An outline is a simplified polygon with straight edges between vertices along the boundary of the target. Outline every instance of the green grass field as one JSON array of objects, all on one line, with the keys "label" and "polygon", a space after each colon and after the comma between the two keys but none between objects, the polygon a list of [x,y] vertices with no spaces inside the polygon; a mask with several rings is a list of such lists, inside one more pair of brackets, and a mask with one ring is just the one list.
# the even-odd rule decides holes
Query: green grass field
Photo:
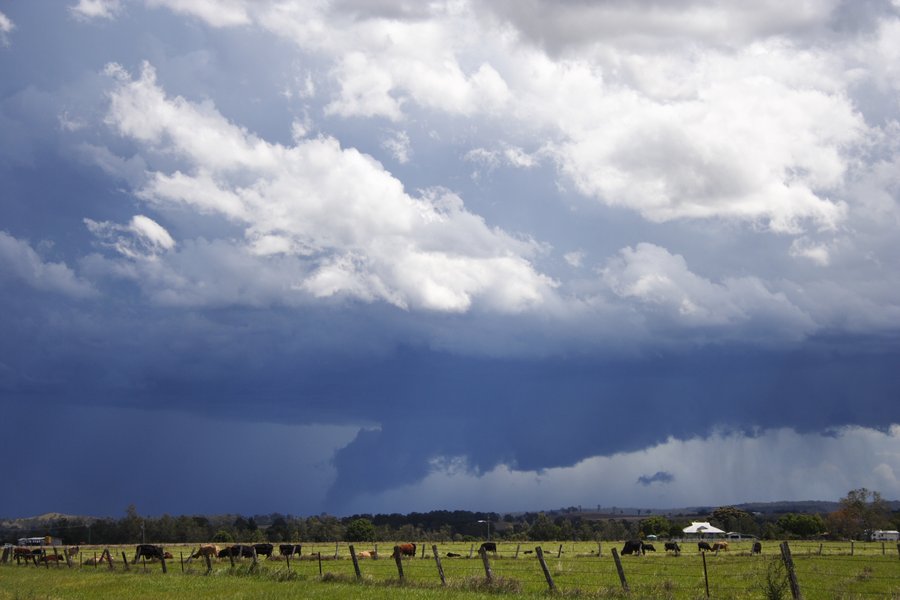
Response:
[{"label": "green grass field", "polygon": [[[110,547],[115,566],[81,564],[102,551],[102,547],[83,548],[73,567],[0,564],[0,599],[208,598],[222,600],[249,598],[380,598],[451,598],[455,600],[491,597],[546,598],[549,585],[534,553],[535,543],[522,543],[515,558],[517,543],[500,542],[498,556],[489,558],[494,583],[487,584],[484,566],[471,543],[439,543],[438,549],[447,585],[442,587],[429,542],[424,556],[403,560],[404,579],[401,583],[396,564],[389,556],[392,543],[378,543],[382,559],[359,559],[361,579],[357,581],[347,544],[304,544],[302,560],[282,561],[261,560],[254,568],[250,559],[237,560],[233,568],[228,558],[215,561],[210,575],[202,558],[182,565],[192,546],[165,546],[176,558],[167,562],[168,573],[163,575],[160,563],[139,564],[123,569],[122,550],[131,561],[135,546]],[[707,579],[711,598],[736,599],[764,598],[766,582],[783,583],[784,575],[777,542],[764,542],[762,556],[750,555],[750,542],[731,543],[728,552],[706,553],[706,575],[704,579],[703,557],[694,544],[683,544],[681,556],[664,553],[661,541],[655,554],[620,557],[632,598],[700,599],[706,597]],[[900,557],[896,545],[833,543],[791,542],[791,548],[801,589],[805,599],[866,598],[900,599]],[[569,597],[604,598],[625,598],[611,552],[612,548],[621,549],[623,543],[542,543],[548,569],[559,594]],[[356,544],[356,552],[375,549],[373,544]],[[448,551],[462,556],[447,558]],[[792,597],[785,587],[783,598]]]}]

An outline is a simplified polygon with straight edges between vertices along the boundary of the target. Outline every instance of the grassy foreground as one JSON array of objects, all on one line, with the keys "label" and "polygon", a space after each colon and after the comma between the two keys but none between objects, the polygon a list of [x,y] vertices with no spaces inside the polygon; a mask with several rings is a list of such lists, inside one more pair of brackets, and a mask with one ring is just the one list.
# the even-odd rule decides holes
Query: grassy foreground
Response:
[{"label": "grassy foreground", "polygon": [[[490,559],[494,582],[487,584],[483,562],[476,555],[470,558],[471,544],[440,544],[439,553],[448,585],[442,588],[429,543],[424,554],[404,561],[404,581],[400,583],[396,563],[390,558],[359,560],[362,579],[357,581],[347,545],[304,546],[304,561],[262,561],[254,567],[247,558],[232,566],[227,559],[216,561],[209,576],[202,559],[182,566],[180,558],[189,556],[189,547],[166,547],[178,558],[168,562],[168,573],[163,575],[160,564],[133,565],[126,572],[121,561],[121,551],[133,553],[133,547],[112,548],[114,567],[80,565],[96,552],[83,547],[81,558],[71,570],[65,566],[0,565],[0,600],[23,600],[156,598],[224,600],[282,598],[343,598],[463,600],[486,598],[547,599],[548,583],[533,552],[523,544],[517,557],[516,544],[502,543],[499,555]],[[603,543],[601,554],[596,543],[544,543],[547,567],[560,595],[572,598],[607,598],[697,600],[708,597],[731,600],[763,598],[790,598],[776,542],[765,543],[763,556],[752,556],[748,543],[733,544],[727,553],[701,555],[694,546],[685,545],[681,557],[661,551],[643,557],[627,556],[620,558],[631,592],[624,594],[610,550],[622,544]],[[900,556],[896,550],[878,545],[816,544],[792,543],[794,561],[803,596],[808,600],[881,598],[900,600]],[[380,547],[383,556],[392,545],[383,542]],[[321,566],[315,553],[322,553]],[[462,555],[448,558],[447,553]]]}]

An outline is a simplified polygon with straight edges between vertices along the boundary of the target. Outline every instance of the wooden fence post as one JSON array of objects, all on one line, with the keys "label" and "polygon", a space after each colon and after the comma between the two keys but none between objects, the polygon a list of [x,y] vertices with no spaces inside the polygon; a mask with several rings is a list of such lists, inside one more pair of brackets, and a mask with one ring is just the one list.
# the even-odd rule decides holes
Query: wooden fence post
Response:
[{"label": "wooden fence post", "polygon": [[518,559],[520,548],[521,544],[517,544],[514,558],[517,559]]},{"label": "wooden fence post", "polygon": [[397,566],[400,582],[404,581],[404,575],[402,563],[401,552],[395,552],[393,556],[395,560]]},{"label": "wooden fence post", "polygon": [[881,543],[882,551],[882,555],[886,555],[885,543],[883,542]]},{"label": "wooden fence post", "polygon": [[468,558],[472,558],[472,556],[474,552],[474,545],[473,543],[470,547],[470,551],[468,557]]},{"label": "wooden fence post", "polygon": [[782,556],[787,572],[790,587],[793,599],[796,600],[802,600],[802,596],[796,574],[789,546],[787,541],[781,543],[781,550]]},{"label": "wooden fence post", "polygon": [[321,552],[317,552],[318,564],[320,579],[323,575]]},{"label": "wooden fence post", "polygon": [[824,544],[820,543],[819,548],[819,553],[818,551],[819,556],[821,556],[823,551],[823,545]]},{"label": "wooden fence post", "polygon": [[438,551],[437,545],[432,545],[432,549],[438,571],[441,581],[441,586],[446,586],[446,582],[444,573],[440,559]]},{"label": "wooden fence post", "polygon": [[162,572],[167,575],[167,569],[166,560],[164,554],[164,548],[161,546],[159,546]]},{"label": "wooden fence post", "polygon": [[210,575],[212,571],[212,566],[211,559],[209,555],[210,554],[205,554],[204,556],[207,567],[206,575]]},{"label": "wooden fence post", "polygon": [[[108,565],[109,569],[111,570],[115,569],[112,561],[111,554],[108,548],[107,547],[104,551]],[[101,554],[101,562],[103,558]]]},{"label": "wooden fence post", "polygon": [[122,551],[123,565],[124,570],[126,571],[130,570],[129,565],[127,560],[127,556],[125,551]]},{"label": "wooden fence post", "polygon": [[617,548],[613,547],[612,554],[620,580],[622,587],[625,592],[630,592],[628,585],[622,565],[620,559]]},{"label": "wooden fence post", "polygon": [[704,579],[705,585],[706,597],[709,598],[710,596],[708,576],[707,566],[706,559],[706,552],[701,552],[702,559],[703,565]]},{"label": "wooden fence post", "polygon": [[181,572],[184,573],[184,563],[183,552],[180,551],[179,554],[180,564],[181,568]]},{"label": "wooden fence post", "polygon": [[258,566],[258,557],[255,546],[251,545],[250,547],[252,550],[252,563],[250,569],[250,570],[255,571]]},{"label": "wooden fence post", "polygon": [[854,556],[854,549],[855,543],[852,539],[851,541],[851,548],[850,555],[853,556]]},{"label": "wooden fence post", "polygon": [[602,546],[601,542],[598,542],[598,557],[601,558],[602,558]]},{"label": "wooden fence post", "polygon": [[69,552],[69,548],[65,547],[63,551],[63,554],[66,561],[67,565],[70,569],[74,567],[73,566]]},{"label": "wooden fence post", "polygon": [[493,583],[493,576],[489,560],[487,551],[483,548],[478,551],[481,556],[483,564],[485,571],[485,575],[488,583]]},{"label": "wooden fence post", "polygon": [[535,550],[541,567],[548,584],[550,590],[555,592],[556,587],[546,563],[544,557],[542,547],[538,546]]},{"label": "wooden fence post", "polygon": [[563,546],[561,543],[559,546],[557,557],[558,559],[562,557],[561,556],[563,550]]},{"label": "wooden fence post", "polygon": [[361,574],[360,569],[355,551],[355,548],[353,544],[349,544],[349,550],[351,557],[357,581],[361,579]]},{"label": "wooden fence post", "polygon": [[231,568],[234,568],[234,552],[233,548],[229,548],[228,556],[229,558]]},{"label": "wooden fence post", "polygon": [[897,544],[898,553],[898,557],[900,557],[900,543]]}]

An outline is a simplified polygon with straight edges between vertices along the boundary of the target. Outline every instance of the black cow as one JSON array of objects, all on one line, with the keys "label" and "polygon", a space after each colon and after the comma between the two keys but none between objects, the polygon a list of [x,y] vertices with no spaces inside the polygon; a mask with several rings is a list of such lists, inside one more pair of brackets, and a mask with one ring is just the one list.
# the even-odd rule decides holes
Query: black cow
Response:
[{"label": "black cow", "polygon": [[677,542],[665,542],[665,549],[668,553],[668,551],[673,551],[677,554],[681,553],[680,552],[680,548]]},{"label": "black cow", "polygon": [[651,552],[656,552],[655,548],[652,544],[648,543],[642,543],[641,549],[642,553]]},{"label": "black cow", "polygon": [[154,558],[162,560],[164,557],[164,552],[162,547],[148,544],[140,544],[136,546],[136,554],[133,562],[137,562],[142,557],[150,559],[154,559]]},{"label": "black cow", "polygon": [[752,550],[752,554],[761,554],[762,546],[761,547],[761,542],[758,541],[753,543]]},{"label": "black cow", "polygon": [[292,556],[297,555],[298,557],[301,553],[302,545],[298,544],[282,544],[278,546],[280,553],[284,556]]},{"label": "black cow", "polygon": [[254,547],[246,545],[232,545],[232,546],[225,548],[218,553],[218,558],[231,557],[254,557]]},{"label": "black cow", "polygon": [[496,542],[483,542],[480,547],[479,552],[483,551],[488,552],[497,553],[497,546]]},{"label": "black cow", "polygon": [[699,541],[701,542],[698,542],[698,551],[712,551],[712,548],[709,543],[703,541]]},{"label": "black cow", "polygon": [[632,554],[639,555],[643,555],[643,545],[641,540],[630,540],[626,541],[621,553],[623,555]]},{"label": "black cow", "polygon": [[446,555],[448,557],[461,557],[461,554],[452,552],[447,552]]},{"label": "black cow", "polygon": [[274,548],[273,544],[269,543],[258,543],[253,545],[257,555],[263,555],[270,558],[273,552]]}]

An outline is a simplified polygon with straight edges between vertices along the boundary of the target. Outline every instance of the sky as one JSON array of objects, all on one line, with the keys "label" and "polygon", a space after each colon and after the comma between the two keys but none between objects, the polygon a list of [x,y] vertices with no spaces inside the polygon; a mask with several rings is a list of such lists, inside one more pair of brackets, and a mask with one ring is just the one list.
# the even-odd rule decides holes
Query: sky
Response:
[{"label": "sky", "polygon": [[132,502],[140,514],[351,514],[463,509],[508,512],[575,506],[683,507],[783,500],[835,500],[860,486],[900,497],[900,0],[713,1],[511,0],[0,0],[0,425],[5,451],[0,517],[50,512],[119,517]]}]

